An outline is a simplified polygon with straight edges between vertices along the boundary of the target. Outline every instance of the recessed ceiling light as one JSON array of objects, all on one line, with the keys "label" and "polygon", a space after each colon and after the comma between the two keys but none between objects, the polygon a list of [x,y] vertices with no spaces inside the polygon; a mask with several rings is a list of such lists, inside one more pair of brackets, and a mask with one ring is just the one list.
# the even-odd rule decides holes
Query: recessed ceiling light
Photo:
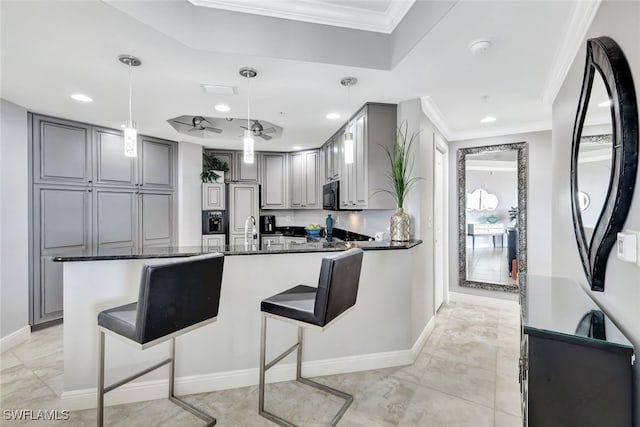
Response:
[{"label": "recessed ceiling light", "polygon": [[331,120],[335,120],[340,118],[340,115],[338,113],[334,112],[331,112],[326,115],[327,120],[328,119]]},{"label": "recessed ceiling light", "polygon": [[225,104],[218,104],[214,106],[215,110],[222,112],[228,112],[232,109],[227,105]]},{"label": "recessed ceiling light", "polygon": [[480,120],[482,123],[488,123],[495,122],[496,120],[496,118],[492,116],[488,116],[483,118]]},{"label": "recessed ceiling light", "polygon": [[611,101],[609,100],[607,100],[598,104],[598,107],[610,107],[611,105]]},{"label": "recessed ceiling light", "polygon": [[75,100],[80,102],[84,102],[86,103],[91,102],[94,100],[92,98],[86,95],[82,94],[74,94],[70,95],[70,97]]},{"label": "recessed ceiling light", "polygon": [[479,39],[474,41],[469,44],[469,48],[472,54],[477,55],[483,54],[484,53],[491,47],[491,43],[489,40],[485,39]]},{"label": "recessed ceiling light", "polygon": [[293,146],[292,149],[295,150],[299,150],[303,147],[299,146]]}]

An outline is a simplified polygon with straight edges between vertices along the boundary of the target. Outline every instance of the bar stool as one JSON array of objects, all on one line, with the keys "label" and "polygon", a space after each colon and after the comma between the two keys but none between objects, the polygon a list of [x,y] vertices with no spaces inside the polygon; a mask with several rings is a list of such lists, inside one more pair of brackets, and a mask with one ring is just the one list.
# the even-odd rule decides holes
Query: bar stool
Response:
[{"label": "bar stool", "polygon": [[[221,288],[224,258],[219,252],[153,265],[143,265],[138,301],[103,311],[98,314],[99,347],[98,374],[97,426],[102,427],[104,416],[104,394],[165,365],[170,364],[168,399],[206,422],[208,427],[217,424],[215,419],[175,396],[174,392],[175,370],[175,338],[181,335],[213,322],[217,319]],[[170,343],[170,357],[144,370],[105,387],[104,383],[105,333],[119,337],[143,350],[166,341]]]},{"label": "bar stool", "polygon": [[[301,372],[303,333],[303,327],[314,328],[323,331],[355,305],[356,301],[363,255],[362,249],[355,248],[341,253],[323,258],[317,288],[304,285],[299,285],[261,301],[261,332],[260,355],[259,400],[259,414],[275,423],[285,426],[296,426],[288,421],[264,409],[265,372],[295,350],[297,350],[296,365],[296,381],[316,388],[341,398],[346,401],[331,421],[332,426],[336,425],[353,401],[353,396],[338,390],[302,377]],[[298,342],[270,362],[265,364],[267,317],[298,325]]]}]

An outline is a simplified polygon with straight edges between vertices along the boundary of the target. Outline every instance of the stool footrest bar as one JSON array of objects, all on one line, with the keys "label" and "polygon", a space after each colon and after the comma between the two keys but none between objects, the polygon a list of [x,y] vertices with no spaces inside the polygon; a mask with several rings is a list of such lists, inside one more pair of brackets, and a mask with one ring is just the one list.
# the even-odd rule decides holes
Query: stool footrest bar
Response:
[{"label": "stool footrest bar", "polygon": [[265,371],[269,369],[279,362],[295,350],[296,350],[300,343],[296,343],[291,347],[271,361],[271,362],[267,363],[265,367]]},{"label": "stool footrest bar", "polygon": [[190,413],[208,423],[206,427],[211,427],[217,424],[217,420],[216,419],[203,412],[181,399],[175,396],[170,396],[169,399],[170,401],[179,406]]},{"label": "stool footrest bar", "polygon": [[104,393],[107,393],[129,382],[147,374],[148,373],[172,362],[172,359],[167,359],[158,363],[144,370],[134,374],[121,380],[114,383],[104,388]]}]

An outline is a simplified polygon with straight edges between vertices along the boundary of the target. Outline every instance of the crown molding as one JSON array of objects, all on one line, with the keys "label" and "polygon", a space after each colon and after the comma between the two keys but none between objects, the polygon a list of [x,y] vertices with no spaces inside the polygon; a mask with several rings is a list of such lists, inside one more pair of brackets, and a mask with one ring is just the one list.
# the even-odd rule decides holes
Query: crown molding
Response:
[{"label": "crown molding", "polygon": [[392,0],[384,12],[370,10],[337,4],[329,4],[315,0],[298,0],[294,2],[280,1],[248,0],[239,1],[227,0],[188,0],[193,6],[205,7],[272,17],[347,28],[359,30],[391,34],[412,6],[416,0]]},{"label": "crown molding", "polygon": [[582,0],[574,3],[574,7],[562,37],[559,43],[548,75],[545,84],[542,95],[543,102],[548,105],[551,105],[555,99],[578,52],[583,43],[589,28],[597,12],[602,0]]},{"label": "crown molding", "polygon": [[429,96],[424,96],[420,98],[422,111],[430,120],[443,137],[448,141],[450,140],[453,133],[447,124],[442,113],[437,106],[434,100]]}]

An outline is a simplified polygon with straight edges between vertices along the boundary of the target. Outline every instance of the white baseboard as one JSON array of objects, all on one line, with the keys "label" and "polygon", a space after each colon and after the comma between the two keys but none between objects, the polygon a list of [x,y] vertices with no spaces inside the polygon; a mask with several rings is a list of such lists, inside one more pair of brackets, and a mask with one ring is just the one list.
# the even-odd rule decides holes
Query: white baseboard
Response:
[{"label": "white baseboard", "polygon": [[26,326],[0,339],[0,353],[10,349],[23,342],[29,339],[31,334],[31,330],[29,326]]},{"label": "white baseboard", "polygon": [[[433,330],[436,321],[432,317],[421,333],[411,349],[312,361],[303,363],[303,375],[310,377],[331,375],[408,365],[413,363]],[[259,372],[257,368],[176,378],[175,385],[177,395],[185,395],[257,385]],[[166,398],[169,380],[148,381],[129,383],[105,395],[105,406]],[[86,389],[62,393],[61,399],[61,407],[68,410],[78,410],[95,408],[97,399],[96,389]],[[272,367],[267,373],[267,382],[270,383],[295,380],[295,363],[289,363]]]}]

